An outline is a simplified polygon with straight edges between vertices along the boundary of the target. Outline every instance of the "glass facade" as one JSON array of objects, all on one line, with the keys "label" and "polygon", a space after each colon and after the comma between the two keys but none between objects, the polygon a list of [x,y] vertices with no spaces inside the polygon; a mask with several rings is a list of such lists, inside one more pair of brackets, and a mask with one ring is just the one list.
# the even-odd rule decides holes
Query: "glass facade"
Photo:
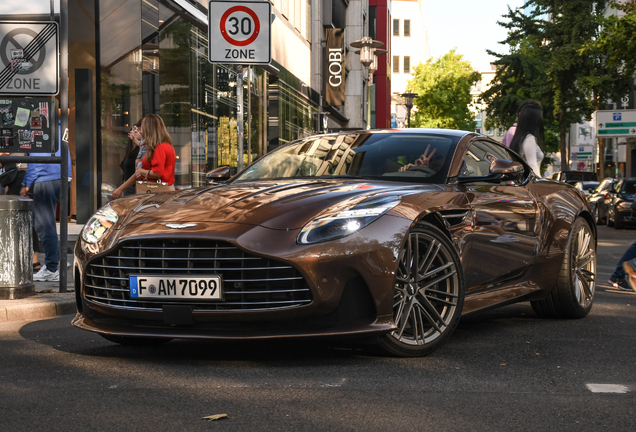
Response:
[{"label": "glass facade", "polygon": [[[230,166],[232,173],[237,171],[239,145],[238,122],[243,121],[243,160],[245,165],[279,145],[315,133],[317,118],[316,101],[311,101],[301,82],[278,64],[277,69],[287,78],[283,79],[258,67],[244,68],[240,71],[243,84],[243,113],[237,113],[237,82],[240,82],[236,65],[209,64],[207,30],[203,24],[187,16],[169,0],[70,0],[70,18],[80,19],[89,11],[98,15],[94,30],[84,29],[69,39],[73,52],[70,68],[87,67],[94,70],[95,142],[90,171],[101,177],[102,190],[111,190],[125,181],[120,165],[125,154],[129,129],[146,115],[153,113],[162,117],[172,138],[177,155],[175,174],[175,188],[182,189],[206,184],[205,172],[220,166]],[[291,21],[302,35],[309,38],[311,26],[310,0],[279,2],[294,11]],[[95,211],[110,195],[93,190]],[[93,43],[84,43],[89,33],[95,34]]]},{"label": "glass facade", "polygon": [[[175,175],[177,189],[205,184],[205,173],[220,165],[237,166],[238,137],[237,132],[237,102],[236,97],[237,71],[229,66],[210,64],[207,59],[208,41],[204,31],[156,0],[129,0],[115,9],[110,1],[100,1],[101,16],[110,21],[130,21],[124,32],[113,32],[111,26],[102,24],[101,37],[102,72],[101,77],[101,127],[102,159],[107,169],[103,169],[102,182],[116,185],[123,181],[121,171],[117,169],[124,152],[129,128],[146,115],[154,113],[162,117],[171,136],[177,155]],[[250,149],[246,145],[244,160],[251,160]],[[249,93],[245,91],[244,107],[250,105]]]}]

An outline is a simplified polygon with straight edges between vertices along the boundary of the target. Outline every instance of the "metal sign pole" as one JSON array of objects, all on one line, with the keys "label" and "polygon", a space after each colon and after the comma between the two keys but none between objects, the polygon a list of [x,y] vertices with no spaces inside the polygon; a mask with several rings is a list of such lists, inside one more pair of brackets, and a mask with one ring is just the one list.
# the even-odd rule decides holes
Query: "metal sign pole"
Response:
[{"label": "metal sign pole", "polygon": [[60,36],[61,90],[60,94],[61,108],[61,179],[60,214],[60,247],[61,251],[59,265],[60,282],[59,289],[60,293],[65,293],[67,290],[67,269],[68,237],[68,175],[69,171],[68,160],[69,149],[68,142],[64,140],[65,132],[68,127],[68,111],[69,107],[68,92],[68,0],[61,0],[60,5]]},{"label": "metal sign pole", "polygon": [[243,65],[236,65],[237,73],[237,125],[238,143],[237,168],[239,172],[244,168],[244,140],[243,109]]}]

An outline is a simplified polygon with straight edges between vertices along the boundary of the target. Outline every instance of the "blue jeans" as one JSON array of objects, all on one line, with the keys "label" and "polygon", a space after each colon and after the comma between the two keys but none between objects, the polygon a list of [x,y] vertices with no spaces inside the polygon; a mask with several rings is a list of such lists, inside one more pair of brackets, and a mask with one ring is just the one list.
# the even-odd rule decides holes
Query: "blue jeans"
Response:
[{"label": "blue jeans", "polygon": [[621,258],[615,270],[610,279],[613,281],[616,281],[621,279],[625,279],[626,275],[624,271],[622,266],[625,261],[629,261],[636,257],[636,242],[634,242],[627,250]]},{"label": "blue jeans", "polygon": [[61,180],[57,180],[34,183],[33,192],[33,217],[34,227],[40,240],[42,241],[45,255],[45,264],[47,269],[52,272],[57,271],[60,257],[60,249],[56,226],[56,207],[60,200]]}]

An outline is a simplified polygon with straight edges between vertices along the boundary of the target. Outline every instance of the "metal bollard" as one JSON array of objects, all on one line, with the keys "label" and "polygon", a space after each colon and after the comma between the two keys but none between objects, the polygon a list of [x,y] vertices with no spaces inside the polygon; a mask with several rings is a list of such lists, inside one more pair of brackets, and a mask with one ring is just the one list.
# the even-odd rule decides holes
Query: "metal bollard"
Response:
[{"label": "metal bollard", "polygon": [[33,255],[32,234],[32,219],[33,203],[31,199],[18,196],[0,196],[0,299],[16,299],[28,296],[35,292],[35,286],[33,282],[33,274],[32,259]]}]

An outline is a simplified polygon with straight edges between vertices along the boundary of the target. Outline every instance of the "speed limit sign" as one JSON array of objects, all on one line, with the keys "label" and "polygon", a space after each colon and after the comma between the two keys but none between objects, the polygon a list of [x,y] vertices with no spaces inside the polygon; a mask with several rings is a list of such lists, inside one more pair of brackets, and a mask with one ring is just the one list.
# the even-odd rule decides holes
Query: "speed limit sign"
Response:
[{"label": "speed limit sign", "polygon": [[267,64],[271,62],[271,31],[270,27],[271,19],[271,3],[267,1],[210,1],[208,10],[209,26],[209,61],[213,63],[250,65],[251,64]]}]

